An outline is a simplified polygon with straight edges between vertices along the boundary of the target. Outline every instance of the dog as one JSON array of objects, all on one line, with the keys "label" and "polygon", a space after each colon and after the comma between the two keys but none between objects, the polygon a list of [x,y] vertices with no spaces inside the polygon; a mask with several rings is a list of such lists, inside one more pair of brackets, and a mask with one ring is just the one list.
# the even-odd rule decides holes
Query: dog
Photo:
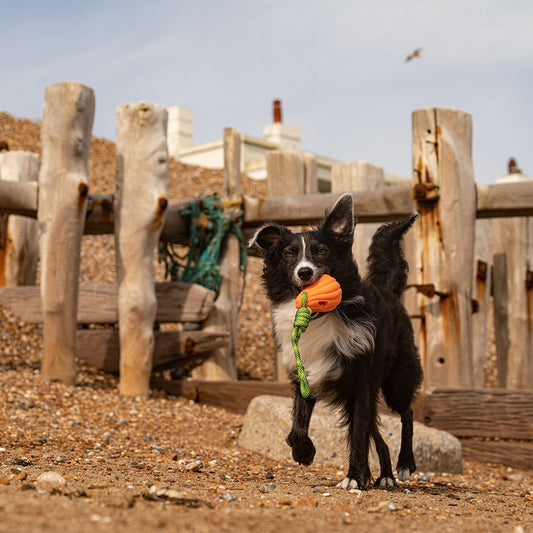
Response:
[{"label": "dog", "polygon": [[[259,229],[249,243],[263,258],[262,282],[270,302],[275,338],[294,390],[292,427],[286,439],[295,462],[310,466],[317,451],[307,433],[315,401],[324,401],[339,410],[346,429],[349,448],[349,464],[346,477],[336,485],[341,489],[367,489],[372,481],[368,458],[370,438],[374,441],[380,464],[380,475],[374,483],[375,487],[388,488],[398,486],[392,470],[389,448],[380,434],[377,407],[380,389],[388,406],[402,418],[401,445],[396,470],[400,481],[408,480],[416,468],[412,447],[413,415],[411,404],[422,382],[423,373],[410,319],[399,299],[407,281],[408,265],[402,253],[402,237],[418,217],[416,212],[404,220],[391,222],[378,228],[372,240],[367,261],[367,276],[362,280],[352,254],[355,225],[352,194],[348,192],[339,198],[318,228],[298,233],[278,224],[267,224]],[[310,387],[310,395],[306,399],[300,394],[291,337],[295,312],[295,297],[307,286],[318,280],[322,274],[328,274],[337,280],[342,290],[342,301],[332,312],[315,313],[300,341],[300,352]]]}]

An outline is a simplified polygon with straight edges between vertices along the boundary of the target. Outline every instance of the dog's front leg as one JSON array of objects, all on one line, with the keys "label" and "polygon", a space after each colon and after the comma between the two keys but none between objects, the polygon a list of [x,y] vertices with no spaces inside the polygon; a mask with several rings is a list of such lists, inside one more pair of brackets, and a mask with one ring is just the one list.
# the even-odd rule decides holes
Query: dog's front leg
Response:
[{"label": "dog's front leg", "polygon": [[368,460],[369,446],[370,439],[372,420],[371,416],[360,414],[366,411],[362,409],[355,409],[348,415],[348,441],[350,450],[349,457],[349,467],[347,475],[342,481],[337,484],[337,488],[348,490],[353,489],[360,489],[365,490],[370,482],[371,476]]},{"label": "dog's front leg", "polygon": [[306,398],[302,398],[299,388],[299,383],[294,383],[294,398],[292,418],[292,427],[286,441],[292,449],[292,455],[294,460],[299,463],[305,465],[310,465],[313,461],[316,451],[314,446],[308,435],[309,425],[312,413],[316,400],[310,397]]}]

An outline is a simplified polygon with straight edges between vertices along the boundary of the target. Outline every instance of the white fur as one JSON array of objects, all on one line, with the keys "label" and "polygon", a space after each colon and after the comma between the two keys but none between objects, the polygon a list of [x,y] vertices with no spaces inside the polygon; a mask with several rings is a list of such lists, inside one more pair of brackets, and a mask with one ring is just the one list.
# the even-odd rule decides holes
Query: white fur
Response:
[{"label": "white fur", "polygon": [[[298,263],[294,269],[292,275],[292,281],[296,286],[301,287],[308,285],[312,283],[318,279],[318,272],[316,266],[307,258],[306,251],[306,245],[305,240],[303,236],[300,237],[302,244],[302,250],[300,258]],[[298,275],[299,270],[305,267],[310,268],[313,273],[311,278],[305,281],[301,279]]]},{"label": "white fur", "polygon": [[[321,386],[325,379],[338,379],[342,371],[341,357],[351,358],[373,350],[375,329],[374,324],[354,322],[348,325],[340,319],[336,312],[324,313],[311,320],[307,330],[301,335],[299,343],[299,350],[309,383],[312,395],[320,398]],[[272,308],[272,315],[276,339],[281,349],[282,361],[288,372],[295,371],[295,360],[291,337],[296,309],[294,301],[290,301]]]}]

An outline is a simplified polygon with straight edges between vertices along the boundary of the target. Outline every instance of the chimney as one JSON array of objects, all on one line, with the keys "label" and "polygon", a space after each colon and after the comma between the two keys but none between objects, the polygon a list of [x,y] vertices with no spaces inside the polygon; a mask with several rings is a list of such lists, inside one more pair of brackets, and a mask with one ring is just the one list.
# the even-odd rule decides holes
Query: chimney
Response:
[{"label": "chimney", "polygon": [[297,150],[301,148],[301,140],[302,136],[300,128],[287,125],[282,122],[282,118],[281,99],[273,99],[273,123],[267,126],[262,130],[266,140],[278,145],[282,149],[295,149]]},{"label": "chimney", "polygon": [[510,174],[517,173],[521,173],[521,171],[517,164],[516,159],[512,157],[511,157],[508,162],[508,173]]},{"label": "chimney", "polygon": [[279,99],[274,99],[273,102],[273,122],[276,123],[282,123],[282,117],[281,100]]}]

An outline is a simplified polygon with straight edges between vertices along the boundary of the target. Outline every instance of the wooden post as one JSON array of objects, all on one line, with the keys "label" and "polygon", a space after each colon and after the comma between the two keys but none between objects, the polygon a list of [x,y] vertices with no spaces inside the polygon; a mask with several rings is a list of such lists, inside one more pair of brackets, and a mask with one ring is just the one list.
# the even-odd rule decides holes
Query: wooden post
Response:
[{"label": "wooden post", "polygon": [[[36,284],[36,276],[39,253],[37,222],[31,218],[11,215],[0,215],[0,286],[32,285]],[[18,182],[37,182],[39,170],[39,156],[34,153],[22,151],[0,153],[0,178],[7,181]]]},{"label": "wooden post", "polygon": [[453,109],[432,108],[417,110],[413,113],[413,187],[421,216],[419,226],[421,266],[419,284],[432,284],[436,292],[431,297],[420,295],[420,305],[423,323],[419,345],[425,372],[425,386],[428,391],[436,387],[470,387],[473,381],[472,358],[472,292],[474,237],[474,227],[476,212],[476,203],[472,161],[472,127],[470,114]]},{"label": "wooden post", "polygon": [[125,395],[148,395],[152,366],[154,335],[153,329],[157,306],[156,302],[154,276],[154,253],[162,227],[168,202],[166,196],[168,180],[167,119],[167,110],[157,105],[142,102],[134,104],[123,105],[117,108],[117,154],[116,191],[114,203],[117,267],[120,346],[120,392]]},{"label": "wooden post", "polygon": [[[363,161],[358,161],[351,163],[340,163],[332,165],[331,178],[331,182],[332,192],[337,192],[342,193],[348,191],[353,191],[358,192],[362,191],[377,190],[385,187],[385,179],[384,172],[382,168]],[[371,240],[375,232],[380,225],[375,223],[367,223],[356,225],[353,249],[353,254],[359,269],[360,274],[364,276],[366,272],[366,261]],[[357,211],[355,215],[357,218]]]},{"label": "wooden post", "polygon": [[[291,196],[304,194],[308,194],[313,191],[318,191],[318,181],[314,157],[309,154],[304,155],[304,153],[298,150],[274,150],[266,153],[267,181],[267,196]],[[278,381],[287,381],[287,375],[281,360],[281,355],[278,350],[276,361],[276,372]]]},{"label": "wooden post", "polygon": [[490,305],[491,279],[491,253],[492,237],[491,220],[475,220],[475,237],[473,283],[473,293],[474,311],[472,319],[473,346],[472,350],[473,358],[473,385],[478,388],[483,388],[485,384],[485,378],[484,365],[487,358],[487,329],[488,313]]},{"label": "wooden post", "polygon": [[318,191],[318,181],[316,167],[316,163],[313,156],[297,150],[273,150],[266,153],[267,179],[267,192],[268,196],[289,196],[303,194],[307,194]]},{"label": "wooden post", "polygon": [[95,104],[93,90],[86,86],[71,82],[63,82],[47,86],[41,132],[42,147],[41,166],[39,174],[38,221],[40,231],[41,275],[41,289],[43,312],[43,348],[42,377],[47,380],[59,380],[72,385],[75,379],[75,348],[76,322],[81,241],[84,229],[88,190],[88,179],[87,166]]},{"label": "wooden post", "polygon": [[[525,217],[492,220],[493,236],[493,269],[495,334],[498,370],[498,387],[516,389],[533,388],[533,333],[532,329],[533,313],[533,219]],[[497,183],[510,183],[530,180],[520,172],[500,178]]]},{"label": "wooden post", "polygon": [[[240,245],[236,235],[229,235],[222,246],[219,261],[221,277],[220,289],[212,311],[207,319],[202,325],[202,329],[207,332],[229,332],[229,346],[215,349],[209,360],[193,371],[194,378],[216,381],[237,379],[236,355],[237,345],[237,324],[239,307],[241,299]],[[230,205],[225,209],[229,213],[237,214],[243,207],[238,203],[241,199],[240,175],[241,171],[241,137],[238,131],[232,128],[224,128],[224,199],[229,201]]]}]

